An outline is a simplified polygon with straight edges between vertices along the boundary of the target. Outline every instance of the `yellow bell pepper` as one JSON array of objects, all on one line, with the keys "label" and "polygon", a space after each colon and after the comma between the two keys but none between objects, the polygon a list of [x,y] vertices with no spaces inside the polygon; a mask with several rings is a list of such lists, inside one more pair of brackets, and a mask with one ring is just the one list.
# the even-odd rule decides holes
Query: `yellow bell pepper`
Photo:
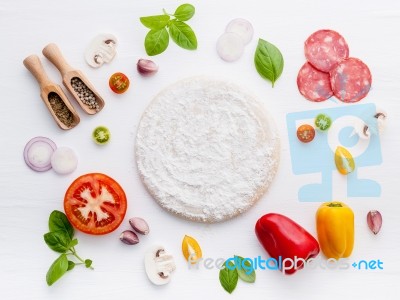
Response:
[{"label": "yellow bell pepper", "polygon": [[322,204],[317,211],[316,216],[317,235],[320,245],[322,251],[327,258],[332,258],[337,259],[350,256],[352,252],[354,243],[354,214],[350,207],[343,203],[334,201],[336,202],[327,202]]}]

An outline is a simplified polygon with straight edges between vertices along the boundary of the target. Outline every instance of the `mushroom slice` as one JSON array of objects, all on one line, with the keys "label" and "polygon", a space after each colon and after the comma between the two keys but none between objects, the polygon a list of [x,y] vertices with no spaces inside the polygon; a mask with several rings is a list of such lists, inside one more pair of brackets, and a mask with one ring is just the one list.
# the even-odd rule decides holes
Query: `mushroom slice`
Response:
[{"label": "mushroom slice", "polygon": [[164,247],[158,245],[152,247],[146,252],[145,257],[145,267],[146,273],[149,279],[153,284],[158,285],[162,285],[167,284],[170,280],[171,274],[176,268],[176,266],[173,257],[165,252]]},{"label": "mushroom slice", "polygon": [[377,108],[376,113],[374,116],[377,120],[377,124],[379,133],[381,134],[385,131],[387,124],[387,115],[386,111],[380,108]]},{"label": "mushroom slice", "polygon": [[355,129],[355,133],[358,134],[359,137],[363,139],[368,139],[373,135],[381,135],[384,131],[387,125],[387,112],[379,108],[377,108],[375,114],[372,116],[367,116],[365,120],[365,121],[360,120],[354,124]]},{"label": "mushroom slice", "polygon": [[85,51],[85,59],[88,64],[92,67],[97,68],[101,66],[105,63],[110,63],[115,56],[116,52],[117,40],[115,36],[111,34],[100,34],[93,39],[88,46]]},{"label": "mushroom slice", "polygon": [[368,126],[365,122],[360,119],[361,120],[359,120],[353,124],[355,129],[354,132],[356,134],[362,139],[366,140],[370,139],[371,135],[371,132]]}]

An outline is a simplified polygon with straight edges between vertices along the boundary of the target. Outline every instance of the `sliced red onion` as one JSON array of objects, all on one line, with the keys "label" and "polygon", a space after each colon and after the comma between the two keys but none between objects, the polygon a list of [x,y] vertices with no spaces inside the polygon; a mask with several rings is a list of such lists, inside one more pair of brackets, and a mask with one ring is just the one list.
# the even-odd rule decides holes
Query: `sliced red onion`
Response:
[{"label": "sliced red onion", "polygon": [[24,149],[24,159],[26,163],[31,169],[35,171],[40,172],[46,171],[52,168],[51,162],[51,158],[54,152],[57,148],[56,144],[48,138],[39,136],[31,139],[26,145]]},{"label": "sliced red onion", "polygon": [[242,39],[238,34],[229,32],[226,32],[220,36],[217,42],[217,46],[216,46],[218,54],[222,59],[228,62],[232,62],[238,60],[242,55],[244,51],[244,44]]},{"label": "sliced red onion", "polygon": [[254,32],[252,24],[247,20],[240,18],[236,18],[238,19],[233,19],[227,26],[225,32],[229,32],[238,34],[241,38],[243,42],[245,45],[249,44],[253,37]]},{"label": "sliced red onion", "polygon": [[73,172],[77,167],[78,161],[78,159],[75,153],[71,148],[65,147],[58,147],[54,152],[51,158],[51,165],[55,172],[59,174],[69,174]]}]

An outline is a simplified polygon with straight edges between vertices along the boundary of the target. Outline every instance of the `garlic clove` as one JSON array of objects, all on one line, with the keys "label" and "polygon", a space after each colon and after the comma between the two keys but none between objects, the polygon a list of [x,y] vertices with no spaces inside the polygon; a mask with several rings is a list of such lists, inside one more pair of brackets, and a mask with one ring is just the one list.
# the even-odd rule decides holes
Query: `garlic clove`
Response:
[{"label": "garlic clove", "polygon": [[139,243],[139,239],[136,233],[132,231],[128,230],[124,231],[123,231],[120,236],[120,240],[124,243],[128,245],[133,245]]},{"label": "garlic clove", "polygon": [[139,59],[137,63],[137,69],[140,74],[145,77],[152,76],[158,71],[158,66],[153,61],[146,59]]},{"label": "garlic clove", "polygon": [[382,216],[380,212],[376,210],[372,210],[368,212],[367,217],[367,222],[368,226],[372,232],[376,235],[380,230],[382,225],[383,219],[382,221]]},{"label": "garlic clove", "polygon": [[134,230],[140,234],[145,235],[147,235],[149,232],[150,231],[148,223],[143,219],[138,217],[134,217],[129,220],[129,222],[131,226]]}]

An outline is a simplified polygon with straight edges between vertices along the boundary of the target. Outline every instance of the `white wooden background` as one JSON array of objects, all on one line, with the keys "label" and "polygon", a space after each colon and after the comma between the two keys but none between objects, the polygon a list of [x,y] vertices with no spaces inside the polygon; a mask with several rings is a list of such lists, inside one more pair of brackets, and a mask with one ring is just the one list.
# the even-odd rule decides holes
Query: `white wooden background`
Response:
[{"label": "white wooden background", "polygon": [[[2,0],[0,4],[0,78],[1,96],[0,119],[2,131],[0,155],[0,299],[152,299],[164,297],[170,299],[337,299],[398,299],[400,274],[399,198],[400,66],[400,4],[397,0],[367,1],[336,0],[332,1],[190,0],[196,6],[196,15],[188,22],[195,30],[199,43],[198,51],[184,51],[171,42],[166,52],[153,58],[161,68],[154,78],[142,79],[135,70],[136,60],[146,56],[142,42],[147,31],[139,22],[139,17],[161,13],[162,7],[172,12],[182,2],[169,0],[94,1],[84,0],[54,1]],[[356,215],[356,240],[352,259],[381,259],[384,263],[384,270],[366,271],[349,270],[345,271],[303,270],[290,277],[271,271],[258,271],[256,284],[251,285],[240,282],[235,292],[230,296],[219,286],[218,270],[188,270],[180,250],[181,239],[186,233],[197,238],[206,257],[228,257],[234,254],[251,257],[266,255],[256,239],[253,228],[256,220],[264,213],[275,211],[291,217],[315,234],[314,214],[319,203],[300,203],[297,199],[297,188],[307,182],[307,178],[293,176],[291,171],[285,117],[288,112],[336,106],[331,102],[316,104],[304,100],[298,92],[296,84],[297,72],[304,61],[303,42],[314,30],[332,28],[343,34],[350,46],[351,55],[363,59],[373,73],[373,89],[363,103],[373,102],[389,111],[389,126],[382,140],[383,164],[366,171],[366,175],[378,179],[382,186],[381,198],[341,199],[353,207]],[[135,134],[140,115],[155,94],[161,89],[179,79],[194,75],[214,75],[243,84],[256,93],[273,114],[282,137],[281,166],[271,189],[253,209],[236,219],[220,224],[209,225],[187,222],[166,213],[152,200],[139,180],[133,155]],[[49,214],[54,209],[62,210],[63,193],[75,177],[88,172],[103,172],[115,178],[124,188],[130,201],[126,219],[118,230],[106,236],[96,237],[77,233],[80,243],[77,248],[83,257],[93,259],[94,271],[77,268],[51,287],[46,286],[45,273],[57,254],[48,249],[43,240]],[[63,132],[57,128],[40,99],[38,85],[22,64],[23,58],[34,53],[41,55],[42,48],[50,42],[57,43],[72,66],[82,70],[105,98],[107,107],[98,115],[90,117],[81,113],[81,125],[68,132]],[[39,135],[50,137],[60,146],[65,145],[75,149],[80,159],[78,169],[70,176],[58,176],[52,171],[41,174],[31,171],[23,161],[22,153],[25,143],[31,138]],[[230,64],[218,59],[214,44],[227,23],[235,17],[245,17],[253,23],[256,37],[247,48],[241,60]],[[144,252],[150,245],[160,243],[175,256],[177,268],[170,285],[155,288],[146,278],[143,265]],[[285,70],[274,88],[258,76],[252,62],[258,36],[275,43],[281,50],[285,59]],[[96,70],[87,66],[83,58],[84,49],[92,37],[101,32],[113,33],[119,38],[118,55],[112,63]],[[128,247],[118,240],[119,232],[129,228],[127,220],[133,216],[141,216],[148,220],[152,231],[137,246]],[[122,71],[131,78],[131,86],[128,93],[118,96],[108,89],[108,77],[115,71]],[[368,230],[364,216],[371,209],[380,209],[385,223],[380,234],[374,237]],[[105,147],[98,147],[91,140],[91,130],[100,123],[108,126],[112,133],[112,142]],[[44,66],[52,80],[61,83],[60,73],[44,58]]]}]

